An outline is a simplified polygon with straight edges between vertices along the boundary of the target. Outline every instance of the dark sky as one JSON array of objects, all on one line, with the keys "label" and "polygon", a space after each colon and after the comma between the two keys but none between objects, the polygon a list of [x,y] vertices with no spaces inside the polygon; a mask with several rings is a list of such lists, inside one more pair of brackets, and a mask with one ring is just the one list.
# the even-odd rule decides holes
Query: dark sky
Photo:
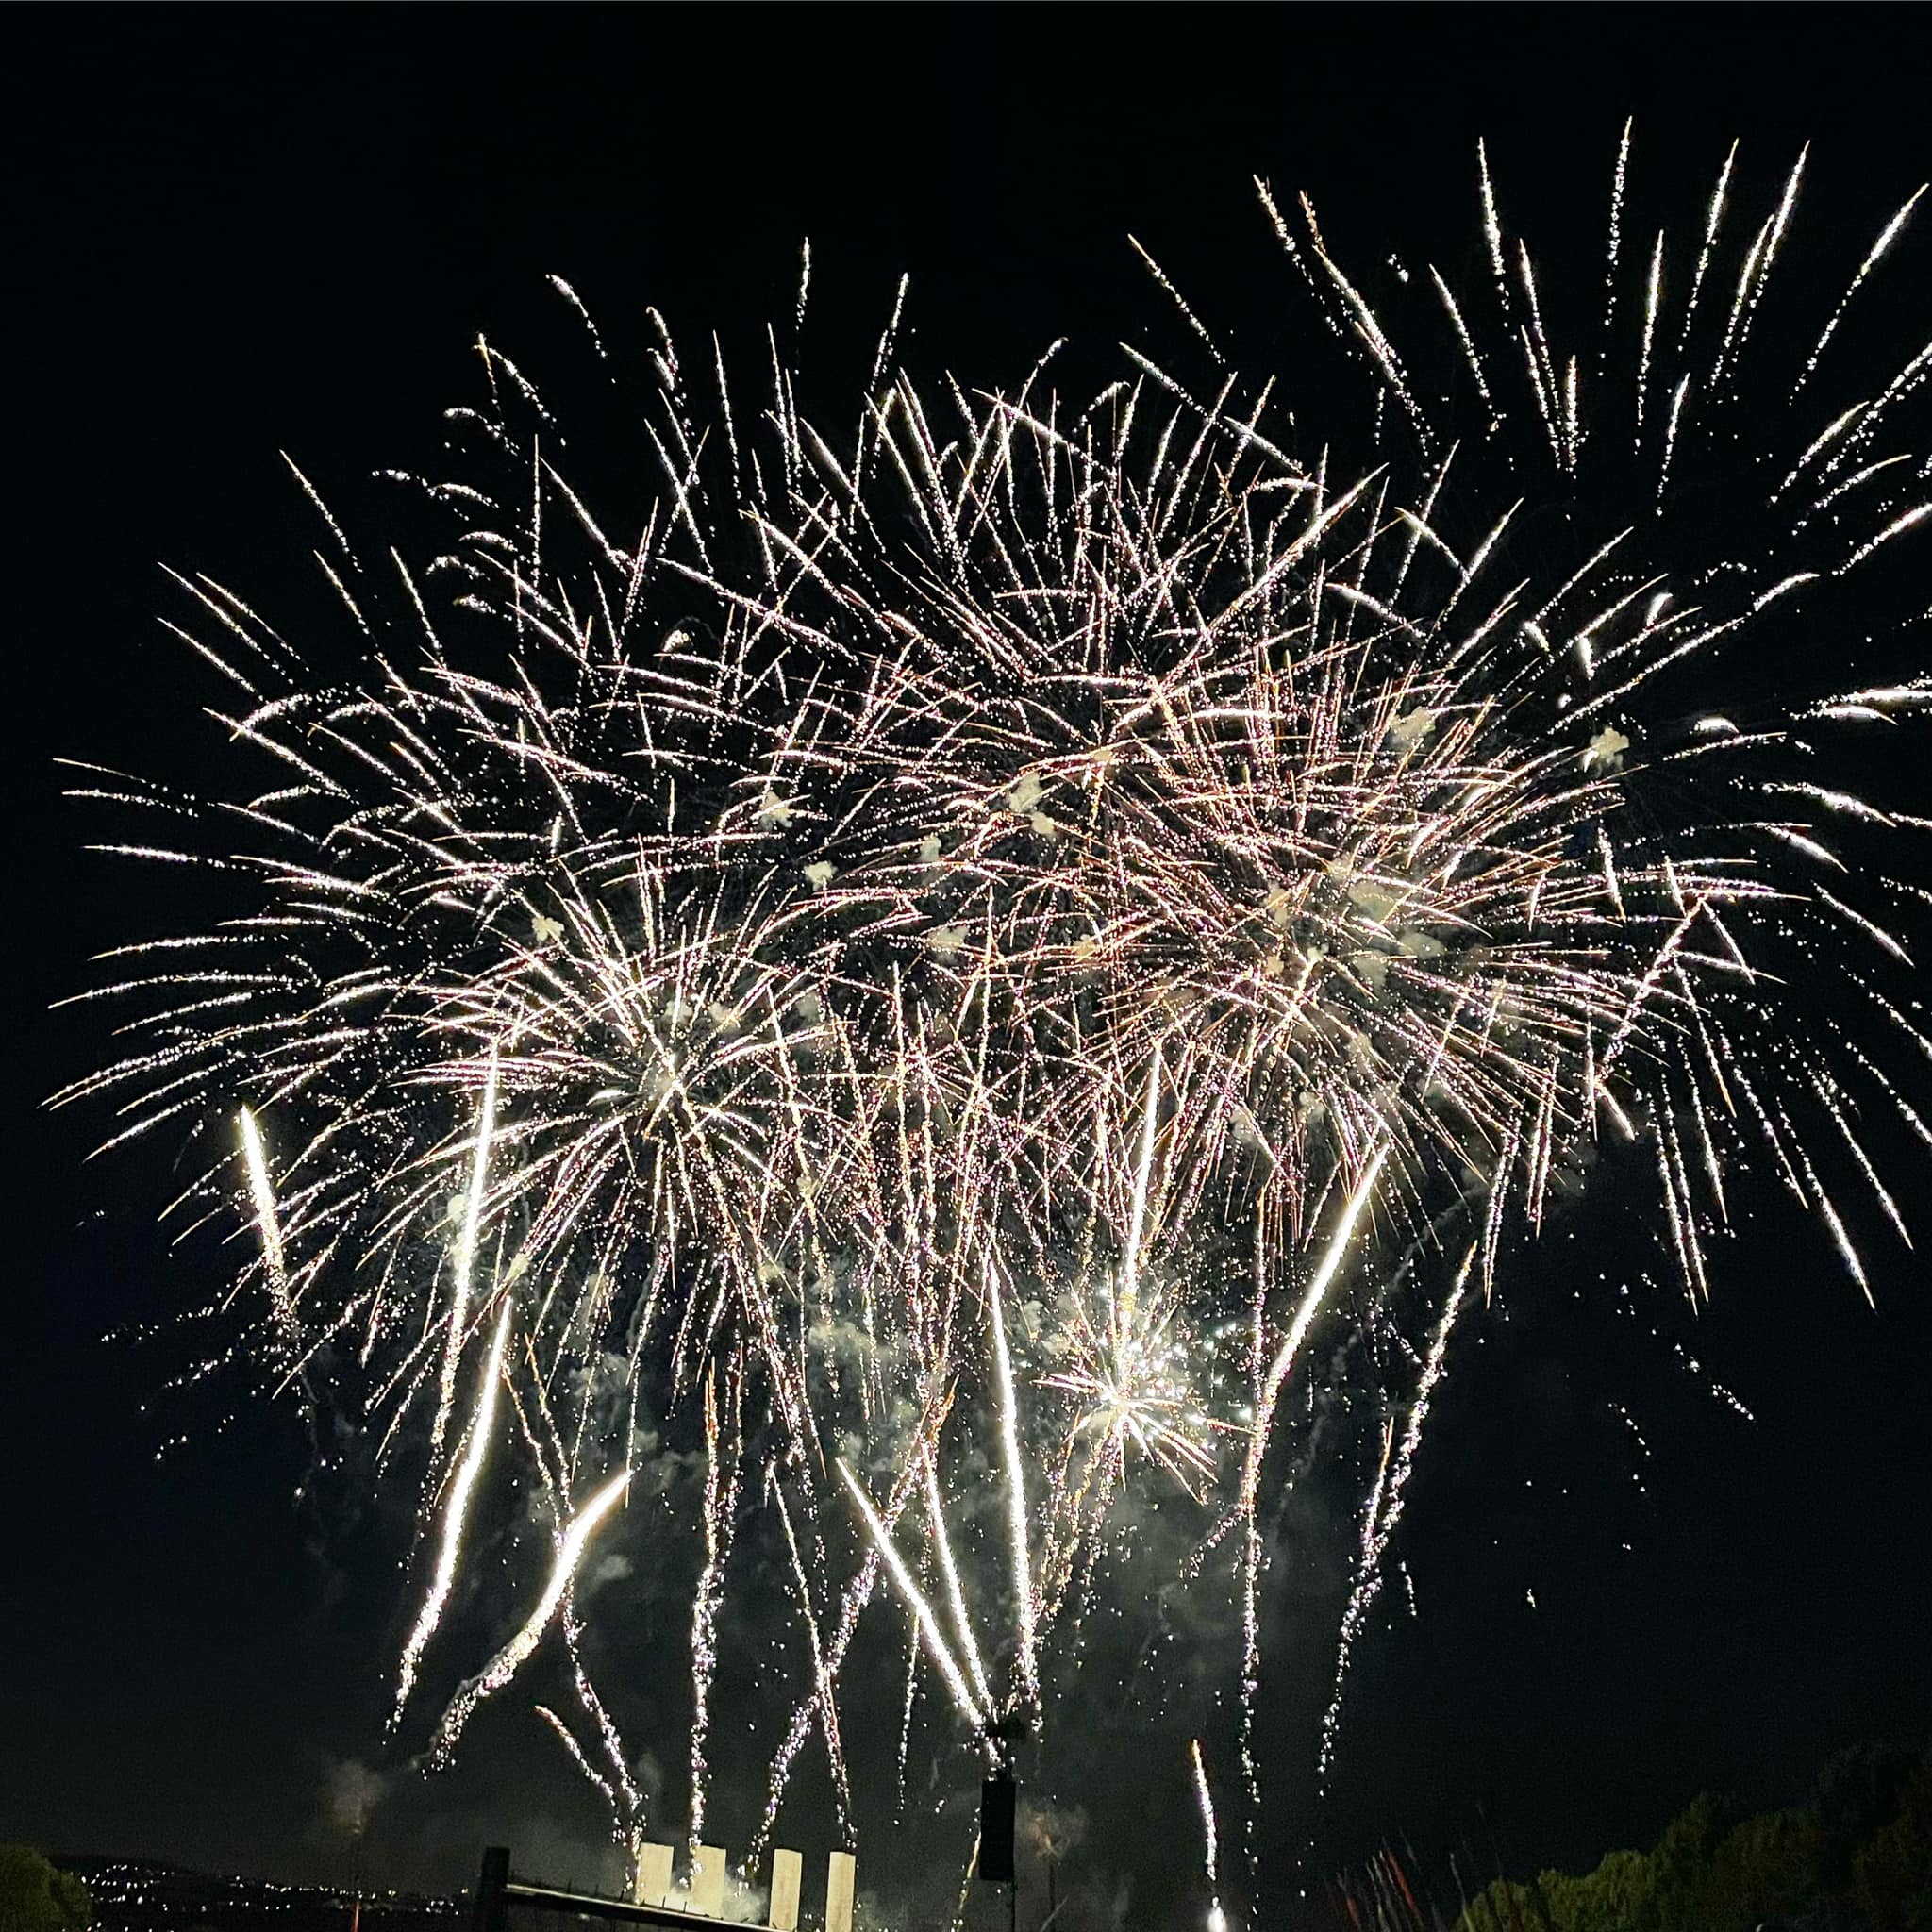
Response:
[{"label": "dark sky", "polygon": [[[0,1456],[8,1501],[0,1575],[0,1836],[290,1876],[347,1876],[329,1782],[380,1753],[381,1665],[394,1636],[397,1545],[381,1521],[291,1502],[309,1453],[295,1417],[164,1388],[179,1338],[139,1339],[212,1284],[183,1280],[149,1217],[165,1193],[160,1162],[82,1165],[95,1121],[38,1107],[102,1050],[98,1018],[44,1009],[84,982],[87,956],[166,913],[163,890],[78,854],[86,829],[57,798],[56,755],[166,762],[175,673],[159,560],[271,591],[301,573],[306,534],[275,451],[341,477],[410,458],[464,386],[477,332],[509,335],[556,271],[607,315],[655,301],[687,330],[789,308],[800,236],[812,237],[818,325],[867,344],[905,268],[929,352],[1008,379],[1056,332],[1114,341],[1117,308],[1153,313],[1130,230],[1191,287],[1268,258],[1248,176],[1309,187],[1359,242],[1453,175],[1459,211],[1478,133],[1534,197],[1572,194],[1596,223],[1619,126],[1634,112],[1641,156],[1703,188],[1732,134],[1766,167],[1813,139],[1821,204],[1874,226],[1932,166],[1900,10],[1854,8],[16,8],[9,12],[8,656],[16,1003],[5,1063],[16,1201],[0,1359]],[[1599,1272],[1635,1280],[1636,1244],[1584,1219],[1548,1243],[1447,1384],[1403,1536],[1419,1615],[1382,1619],[1364,1641],[1329,1804],[1290,1823],[1337,1865],[1400,1833],[1432,1860],[1474,1836],[1486,1800],[1512,1861],[1578,1860],[1652,1833],[1701,1786],[1767,1804],[1797,1798],[1822,1758],[1857,1739],[1932,1730],[1924,1601],[1932,1314],[1920,1264],[1889,1254],[1869,1311],[1814,1239],[1768,1211],[1729,1249],[1713,1307],[1693,1323],[1665,1285],[1635,1319],[1592,1293]],[[592,1874],[598,1819],[549,1744],[502,1717],[458,1773],[385,1792],[363,1857],[384,1880],[460,1885],[491,1836],[560,1874]],[[1270,1726],[1305,1756],[1328,1664],[1288,1666]],[[1150,1770],[1147,1806],[1193,1857],[1184,1765]],[[1141,1827],[1131,1809],[1091,1824],[1094,1857]],[[1901,1169],[1907,1208],[1924,1201],[1924,1167]],[[1653,1453],[1605,1415],[1626,1406]]]}]

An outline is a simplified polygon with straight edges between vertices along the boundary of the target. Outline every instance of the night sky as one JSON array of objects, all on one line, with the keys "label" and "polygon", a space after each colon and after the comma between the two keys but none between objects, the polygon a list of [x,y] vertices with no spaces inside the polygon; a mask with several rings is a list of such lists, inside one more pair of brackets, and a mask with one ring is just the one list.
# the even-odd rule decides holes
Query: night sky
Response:
[{"label": "night sky", "polygon": [[[0,1454],[9,1501],[0,1569],[0,1838],[298,1878],[460,1886],[491,1839],[557,1877],[604,1875],[598,1811],[524,1706],[491,1710],[456,1772],[424,1783],[382,1757],[385,1679],[400,1610],[400,1525],[308,1476],[311,1449],[298,1414],[168,1382],[193,1350],[169,1318],[215,1291],[204,1263],[173,1259],[152,1216],[168,1193],[165,1151],[84,1164],[101,1122],[40,1105],[106,1051],[98,1012],[45,1009],[87,982],[89,956],[168,921],[171,885],[79,851],[95,828],[58,798],[60,755],[171,770],[179,666],[160,565],[208,570],[268,603],[314,596],[303,512],[276,453],[343,484],[433,446],[436,411],[466,395],[479,331],[511,343],[557,272],[604,318],[657,304],[685,336],[788,310],[808,234],[819,336],[867,352],[905,269],[923,356],[1009,383],[1056,333],[1105,346],[1163,315],[1126,235],[1265,345],[1274,260],[1249,176],[1308,189],[1358,254],[1444,223],[1474,238],[1474,142],[1484,134],[1521,207],[1576,208],[1595,248],[1618,128],[1634,112],[1640,161],[1702,196],[1731,136],[1763,172],[1815,142],[1811,214],[1871,230],[1932,168],[1932,142],[1894,10],[1853,8],[538,9],[458,8],[14,9],[9,153],[8,689],[15,1007],[6,1062],[14,1208],[0,1369]],[[1283,1823],[1336,1867],[1405,1834],[1427,1863],[1494,1833],[1511,1864],[1581,1862],[1649,1837],[1701,1787],[1763,1806],[1798,1800],[1824,1757],[1857,1740],[1932,1732],[1925,1597],[1932,1314],[1922,1261],[1874,1243],[1874,1313],[1796,1215],[1764,1199],[1724,1255],[1713,1306],[1693,1318],[1625,1219],[1588,1208],[1560,1222],[1458,1348],[1400,1533],[1418,1614],[1396,1587],[1362,1645],[1329,1800]],[[1284,1608],[1308,1650],[1274,1667],[1263,1737],[1284,1768],[1309,1757],[1329,1674],[1338,1576],[1316,1566]],[[1151,1829],[1195,1856],[1185,1763],[1091,1807],[1083,1856],[1102,1888]],[[1899,1150],[1897,1191],[1923,1235],[1926,1169]],[[358,1789],[376,1796],[358,1854],[344,1824]]]}]

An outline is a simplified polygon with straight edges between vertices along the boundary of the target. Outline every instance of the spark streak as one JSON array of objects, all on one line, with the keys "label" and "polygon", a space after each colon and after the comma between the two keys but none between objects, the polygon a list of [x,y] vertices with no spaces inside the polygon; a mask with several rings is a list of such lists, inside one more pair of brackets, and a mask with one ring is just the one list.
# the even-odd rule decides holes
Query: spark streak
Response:
[{"label": "spark streak", "polygon": [[472,1165],[455,1257],[447,1341],[442,1365],[440,1398],[431,1432],[432,1448],[441,1447],[453,1398],[457,1371],[465,1340],[471,1284],[486,1188],[491,1141],[494,1124],[498,1077],[498,1054],[492,1045],[480,1103]]},{"label": "spark streak", "polygon": [[986,1292],[999,1404],[1001,1445],[1005,1467],[1008,1528],[1018,1641],[1018,1659],[1022,1693],[1027,1705],[1037,1707],[1041,1699],[1036,1653],[1036,1606],[1029,1556],[1024,1463],[1021,1450],[1014,1378],[1006,1337],[1001,1287],[997,1274],[989,1269]]},{"label": "spark streak", "polygon": [[450,1479],[437,1564],[420,1613],[402,1652],[391,1724],[398,1721],[413,1688],[422,1653],[439,1624],[457,1574],[471,1495],[486,1460],[493,1431],[496,1406],[514,1304],[506,1297],[500,1312],[458,1464]]},{"label": "spark streak", "polygon": [[991,1717],[975,1702],[928,1601],[916,1584],[865,1490],[842,1458],[836,1466],[864,1521],[868,1533],[912,1615],[926,1647],[960,1713],[975,1735],[983,1731]]},{"label": "spark streak", "polygon": [[1302,1296],[1289,1326],[1262,1379],[1241,1489],[1241,1509],[1251,1513],[1258,1497],[1260,1472],[1280,1391],[1354,1235],[1391,1150],[1385,1140],[1371,1156],[1345,1204],[1317,1268]]},{"label": "spark streak", "polygon": [[281,1232],[264,1143],[253,1112],[245,1106],[239,1110],[238,1121],[245,1166],[262,1252],[263,1261],[277,1319],[286,1330],[292,1323],[292,1307],[289,1290]]},{"label": "spark streak", "polygon": [[449,1704],[438,1727],[431,1750],[434,1761],[446,1762],[475,1707],[491,1693],[505,1687],[535,1650],[569,1588],[587,1544],[605,1516],[624,1495],[631,1478],[627,1468],[598,1490],[575,1516],[567,1532],[559,1539],[555,1565],[545,1589],[525,1622],[482,1671],[462,1687]]},{"label": "spark streak", "polygon": [[1204,1862],[1206,1878],[1211,1893],[1218,1890],[1218,1835],[1214,1809],[1200,1741],[1194,1738],[1190,1744],[1191,1758],[1204,1837]]}]

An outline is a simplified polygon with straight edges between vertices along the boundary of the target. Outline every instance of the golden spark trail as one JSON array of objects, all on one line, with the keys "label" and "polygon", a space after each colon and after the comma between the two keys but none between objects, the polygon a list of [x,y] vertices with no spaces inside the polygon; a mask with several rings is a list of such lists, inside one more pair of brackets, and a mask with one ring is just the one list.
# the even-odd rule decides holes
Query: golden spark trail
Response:
[{"label": "golden spark trail", "polygon": [[[756,1864],[775,1825],[792,1767],[811,1727],[811,1715],[817,1707],[817,1692],[795,1705],[791,1723],[771,1765],[768,1776],[766,1805],[751,1844],[748,1862]],[[859,1571],[844,1593],[830,1643],[825,1646],[825,1683],[834,1686],[864,1607],[870,1602],[882,1558],[876,1543],[869,1548]]]},{"label": "golden spark trail", "polygon": [[1390,1143],[1385,1141],[1373,1155],[1346,1203],[1315,1274],[1305,1291],[1287,1332],[1263,1378],[1241,1489],[1241,1508],[1252,1512],[1257,1501],[1262,1462],[1278,1397],[1301,1344],[1338,1270],[1390,1152]]},{"label": "golden spark trail", "polygon": [[982,1708],[991,1709],[992,1701],[965,1604],[962,1586],[946,1524],[933,1450],[928,1446],[925,1472],[925,1495],[928,1518],[939,1560],[955,1633],[966,1659],[975,1695]]},{"label": "golden spark trail", "polygon": [[480,1101],[474,1155],[454,1265],[447,1341],[442,1363],[439,1401],[431,1433],[432,1449],[441,1445],[454,1395],[456,1376],[465,1338],[471,1282],[486,1186],[491,1141],[493,1132],[498,1083],[498,1052],[492,1045]]},{"label": "golden spark trail", "polygon": [[722,1569],[729,1549],[728,1497],[721,1510],[719,1420],[714,1370],[707,1375],[704,1393],[704,1419],[707,1455],[703,1511],[705,1556],[693,1597],[691,1640],[693,1712],[690,1741],[691,1789],[689,1844],[693,1850],[701,1843],[706,1811],[708,1767],[706,1756],[710,1712],[710,1692],[717,1661],[716,1623],[722,1590]]},{"label": "golden spark trail", "polygon": [[575,1737],[567,1724],[547,1706],[540,1704],[534,1707],[537,1715],[547,1724],[562,1744],[580,1773],[605,1799],[607,1806],[615,1812],[619,1802],[618,1795],[610,1781],[592,1766]]},{"label": "golden spark trail", "polygon": [[1356,1581],[1342,1619],[1335,1681],[1323,1724],[1317,1776],[1325,1779],[1339,1738],[1343,1691],[1354,1646],[1382,1583],[1382,1559],[1402,1513],[1406,1488],[1422,1438],[1432,1397],[1442,1374],[1452,1329],[1465,1303],[1476,1248],[1467,1250],[1431,1341],[1398,1450],[1384,1485],[1380,1480],[1364,1519],[1361,1551]]},{"label": "golden spark trail", "polygon": [[800,1613],[808,1632],[818,1711],[833,1778],[840,1830],[846,1834],[850,1828],[851,1798],[849,1778],[838,1720],[833,1676],[828,1668],[818,1625],[816,1611],[791,1516],[774,1471],[771,1477],[771,1490],[785,1535],[798,1597]]},{"label": "golden spark trail", "polygon": [[581,1658],[579,1644],[580,1627],[575,1621],[574,1605],[567,1596],[562,1624],[572,1666],[573,1682],[581,1705],[596,1729],[613,1774],[614,1788],[622,1801],[621,1816],[614,1821],[625,1827],[621,1835],[628,1844],[637,1835],[637,1824],[644,1805],[643,1794],[631,1775],[627,1756],[615,1724],[591,1683]]},{"label": "golden spark trail", "polygon": [[498,1319],[458,1467],[451,1477],[436,1569],[418,1619],[402,1651],[391,1724],[398,1721],[415,1682],[422,1653],[440,1622],[456,1574],[470,1499],[486,1458],[491,1438],[513,1305],[507,1297]]},{"label": "golden spark trail", "polygon": [[1198,1738],[1190,1740],[1190,1752],[1196,1794],[1203,1825],[1205,1874],[1211,1893],[1218,1891],[1218,1833],[1212,1800],[1200,1742]]},{"label": "golden spark trail", "polygon": [[1036,1658],[1036,1608],[1029,1557],[1024,1471],[1018,1430],[1017,1400],[1003,1316],[1001,1289],[995,1272],[989,1267],[986,1285],[1000,1414],[1001,1440],[1006,1472],[1009,1541],[1018,1635],[1018,1658],[1022,1692],[1028,1706],[1037,1707],[1041,1699]]},{"label": "golden spark trail", "polygon": [[239,1110],[238,1121],[245,1168],[255,1210],[262,1255],[275,1313],[285,1331],[292,1325],[293,1314],[288,1283],[283,1243],[264,1143],[253,1112],[245,1106]]},{"label": "golden spark trail", "polygon": [[1131,1326],[1138,1295],[1139,1261],[1146,1213],[1162,1067],[1162,1051],[1158,1041],[1149,1064],[1140,1152],[1122,1270],[1120,1295],[1123,1323]]},{"label": "golden spark trail", "polygon": [[469,1717],[481,1701],[508,1683],[536,1648],[570,1586],[588,1542],[605,1517],[625,1492],[631,1477],[626,1468],[592,1495],[559,1540],[556,1560],[543,1592],[525,1624],[478,1675],[462,1687],[448,1706],[431,1746],[432,1762],[446,1763]]},{"label": "golden spark trail", "polygon": [[976,1735],[984,1732],[991,1714],[978,1707],[941,1629],[936,1615],[911,1575],[865,1490],[842,1457],[836,1462],[840,1474],[861,1514],[870,1536],[912,1614],[929,1653],[958,1707]]}]

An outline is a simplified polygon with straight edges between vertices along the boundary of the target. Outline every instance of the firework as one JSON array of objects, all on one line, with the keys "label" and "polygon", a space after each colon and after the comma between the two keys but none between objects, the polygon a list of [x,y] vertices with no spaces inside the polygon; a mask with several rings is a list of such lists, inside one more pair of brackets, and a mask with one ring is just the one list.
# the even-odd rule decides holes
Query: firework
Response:
[{"label": "firework", "polygon": [[915,1620],[923,1641],[964,1720],[975,1733],[988,1723],[987,1713],[976,1701],[943,1633],[937,1615],[913,1578],[862,1486],[847,1466],[841,1462],[839,1470],[894,1582]]},{"label": "firework", "polygon": [[1224,1932],[1225,1920],[1218,1897],[1219,1869],[1219,1842],[1217,1823],[1205,1762],[1199,1740],[1190,1740],[1190,1755],[1196,1797],[1201,1818],[1204,1841],[1204,1871],[1211,1900],[1208,1919],[1209,1932]]},{"label": "firework", "polygon": [[293,1311],[290,1299],[280,1232],[267,1155],[257,1122],[246,1107],[239,1110],[238,1121],[250,1193],[254,1204],[263,1266],[277,1316],[285,1326],[292,1323]]},{"label": "firework", "polygon": [[[1321,331],[1305,365],[1258,382],[1192,306],[1171,369],[1143,355],[1081,406],[1054,392],[1049,357],[1011,396],[901,372],[897,308],[849,430],[807,421],[781,360],[763,398],[683,361],[659,321],[641,394],[590,331],[592,425],[634,425],[651,498],[599,505],[557,465],[558,409],[491,346],[484,406],[452,417],[455,475],[413,479],[431,539],[359,549],[325,509],[324,567],[356,660],[339,674],[211,580],[185,581],[241,774],[215,799],[110,774],[84,791],[203,837],[112,849],[215,869],[235,898],[215,930],[129,947],[130,1049],[61,1097],[112,1100],[114,1134],[181,1133],[201,1160],[183,1214],[253,1224],[265,1309],[243,1349],[313,1369],[374,1421],[381,1479],[419,1497],[428,1576],[398,1679],[400,1713],[453,1601],[505,1395],[552,1555],[535,1607],[444,1707],[432,1755],[560,1628],[593,1748],[540,1707],[630,1844],[644,1806],[578,1649],[577,1570],[659,1424],[696,1445],[672,1516],[692,1531],[690,1839],[706,1826],[719,1622],[731,1591],[774,1574],[802,1640],[767,1756],[762,1846],[808,1738],[823,1737],[841,1828],[857,1830],[837,1704],[858,1625],[884,1575],[914,1625],[900,1762],[924,1655],[963,1747],[1043,1716],[1159,1494],[1185,1526],[1171,1570],[1237,1604],[1251,1879],[1264,1562],[1311,1335],[1341,1321],[1421,1363],[1401,1427],[1382,1417],[1322,1760],[1333,1752],[1345,1664],[1374,1604],[1454,1324],[1593,1163],[1619,1186],[1640,1172],[1687,1294],[1703,1300],[1742,1164],[1758,1158],[1871,1292],[1855,1189],[1904,1234],[1873,1147],[1893,1121],[1932,1143],[1890,1056],[1932,1054],[1906,990],[1923,892],[1888,871],[1890,842],[1925,824],[1851,788],[1839,739],[1932,705],[1894,641],[1924,617],[1901,558],[1928,513],[1917,425],[1932,350],[1884,364],[1848,406],[1824,404],[1916,193],[1837,285],[1784,291],[1802,160],[1740,242],[1731,158],[1690,235],[1625,245],[1643,208],[1626,135],[1590,309],[1508,230],[1486,154],[1477,162],[1483,275],[1349,274],[1307,202],[1261,204]],[[1797,617],[1843,649],[1854,600],[1874,674],[1795,692],[1778,684]],[[972,1519],[973,1472],[997,1490],[997,1528]]]},{"label": "firework", "polygon": [[398,1672],[395,1709],[398,1718],[410,1696],[423,1651],[439,1624],[456,1577],[470,1499],[486,1458],[493,1428],[513,1307],[507,1299],[498,1318],[494,1338],[480,1378],[476,1402],[458,1463],[450,1483],[435,1571],[420,1616],[404,1646]]},{"label": "firework", "polygon": [[553,1572],[539,1600],[514,1636],[477,1675],[467,1682],[451,1701],[440,1724],[432,1749],[439,1758],[448,1759],[471,1714],[483,1699],[507,1685],[533,1653],[564,1599],[585,1548],[600,1523],[625,1493],[630,1474],[623,1471],[592,1495],[558,1541]]}]

